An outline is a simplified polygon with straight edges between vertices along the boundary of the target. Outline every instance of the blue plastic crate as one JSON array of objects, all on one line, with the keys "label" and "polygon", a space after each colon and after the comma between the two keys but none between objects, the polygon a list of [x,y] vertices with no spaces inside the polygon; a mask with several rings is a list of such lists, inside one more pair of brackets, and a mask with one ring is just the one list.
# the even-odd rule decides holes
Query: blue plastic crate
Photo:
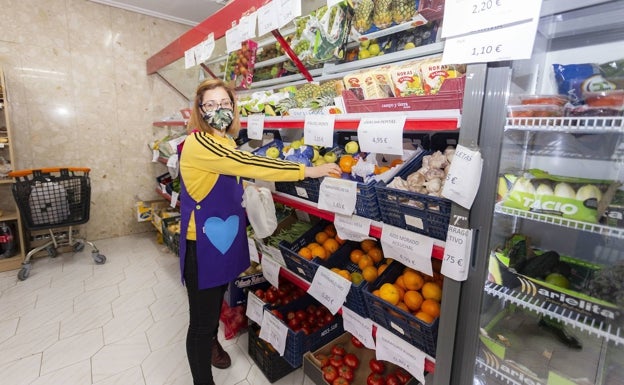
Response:
[{"label": "blue plastic crate", "polygon": [[291,364],[282,357],[265,341],[260,339],[258,335],[260,328],[257,324],[251,322],[248,332],[248,354],[258,366],[269,382],[272,383],[284,377],[295,370],[296,368],[290,365]]},{"label": "blue plastic crate", "polygon": [[315,235],[332,222],[321,220],[299,238],[291,243],[284,241],[280,242],[279,247],[286,264],[286,268],[309,282],[311,282],[315,275],[319,265],[324,264],[324,261],[319,258],[313,258],[312,260],[308,260],[302,257],[298,254],[299,250],[308,244],[315,241]]},{"label": "blue plastic crate", "polygon": [[438,333],[439,317],[429,324],[417,318],[412,314],[398,307],[391,304],[372,294],[372,292],[380,288],[383,284],[388,282],[393,283],[403,273],[404,265],[394,261],[390,265],[381,275],[376,281],[366,287],[363,292],[369,314],[369,318],[384,328],[405,340],[414,346],[435,358]]}]

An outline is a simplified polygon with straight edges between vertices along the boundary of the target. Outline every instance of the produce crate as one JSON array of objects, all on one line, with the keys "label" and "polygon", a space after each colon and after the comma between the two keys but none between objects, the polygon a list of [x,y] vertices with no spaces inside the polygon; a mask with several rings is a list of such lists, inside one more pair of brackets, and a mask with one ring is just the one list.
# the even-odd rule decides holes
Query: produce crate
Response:
[{"label": "produce crate", "polygon": [[[392,225],[442,240],[446,240],[452,202],[448,199],[387,187],[387,183],[381,182],[375,186],[383,223]],[[457,145],[457,134],[432,134],[431,146],[433,151],[439,150],[443,151],[449,145]],[[400,170],[397,176],[405,179],[412,173],[421,168],[423,156],[427,155],[423,153],[412,160]]]},{"label": "produce crate", "polygon": [[174,232],[169,229],[169,225],[179,223],[181,219],[179,215],[174,217],[164,218],[162,220],[162,228],[163,240],[165,244],[175,255],[179,256],[180,238],[180,232]]},{"label": "produce crate", "polygon": [[[267,281],[262,272],[258,273],[250,274],[237,277],[234,281],[229,282],[228,287],[224,296],[224,301],[231,307],[233,307],[246,304],[247,300],[247,291],[252,290],[261,287],[259,286]],[[252,265],[256,265],[258,264],[252,261]]]},{"label": "produce crate", "polygon": [[258,366],[269,382],[272,383],[284,377],[295,370],[296,368],[292,367],[269,343],[259,338],[260,326],[252,322],[249,327],[248,332],[248,354]]},{"label": "produce crate", "polygon": [[404,266],[395,261],[384,271],[376,281],[368,285],[363,292],[367,305],[369,313],[369,318],[384,328],[407,341],[414,346],[433,357],[435,357],[439,321],[439,317],[429,324],[417,318],[412,314],[391,304],[372,294],[373,291],[379,289],[383,284],[388,282],[392,283],[402,274]]}]

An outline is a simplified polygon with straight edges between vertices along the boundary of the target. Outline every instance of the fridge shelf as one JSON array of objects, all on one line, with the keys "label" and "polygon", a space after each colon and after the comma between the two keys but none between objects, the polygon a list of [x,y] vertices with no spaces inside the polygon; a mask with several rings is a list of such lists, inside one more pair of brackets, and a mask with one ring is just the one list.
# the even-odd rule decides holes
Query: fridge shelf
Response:
[{"label": "fridge shelf", "polygon": [[540,131],[565,132],[574,133],[624,133],[624,117],[616,117],[613,116],[609,117],[522,117],[506,118],[505,130]]},{"label": "fridge shelf", "polygon": [[524,385],[524,382],[516,380],[507,373],[500,370],[500,360],[496,356],[491,353],[486,353],[486,361],[481,357],[476,357],[476,365],[487,373],[491,375],[505,383],[511,385]]},{"label": "fridge shelf", "polygon": [[522,210],[503,206],[500,202],[495,205],[495,212],[504,214],[556,225],[593,233],[599,234],[610,237],[620,239],[624,239],[624,228],[617,228],[598,224],[579,221],[564,218],[556,216]]},{"label": "fridge shelf", "polygon": [[484,290],[488,294],[499,298],[540,314],[546,315],[563,322],[573,327],[587,332],[599,338],[603,338],[608,341],[612,341],[617,345],[624,344],[624,330],[616,324],[598,321],[587,316],[563,307],[548,302],[528,294],[522,293],[494,283],[486,281]]}]

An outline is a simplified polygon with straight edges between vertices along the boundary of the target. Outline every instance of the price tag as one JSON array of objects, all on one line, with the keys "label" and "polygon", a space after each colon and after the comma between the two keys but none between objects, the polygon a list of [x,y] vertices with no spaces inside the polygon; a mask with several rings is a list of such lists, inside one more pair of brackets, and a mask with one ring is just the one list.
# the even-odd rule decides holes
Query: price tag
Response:
[{"label": "price tag", "polygon": [[259,255],[256,247],[256,243],[254,239],[249,237],[247,238],[248,242],[248,246],[250,255],[250,260],[257,263],[260,263]]},{"label": "price tag", "polygon": [[332,212],[347,215],[351,215],[355,209],[357,194],[357,182],[343,179],[325,177],[321,183],[319,191],[318,208]]},{"label": "price tag", "polygon": [[442,64],[472,63],[491,62],[497,61],[527,59],[531,57],[534,42],[537,29],[537,19],[534,21],[508,27],[452,38],[446,38],[442,60]]},{"label": "price tag", "polygon": [[242,41],[240,33],[239,27],[240,26],[236,25],[226,31],[225,35],[226,39],[226,46],[227,54],[241,49],[241,45]]},{"label": "price tag", "polygon": [[334,223],[338,235],[341,239],[359,242],[365,239],[370,239],[369,234],[372,221],[371,219],[366,218],[355,215],[349,216],[340,214],[336,214],[334,218]]},{"label": "price tag", "polygon": [[275,316],[269,312],[263,316],[259,338],[271,343],[276,350],[282,357],[284,354],[288,332],[288,327]]},{"label": "price tag", "polygon": [[287,24],[295,18],[301,15],[301,0],[273,0],[278,2],[280,7],[279,11],[279,26],[280,28]]},{"label": "price tag", "polygon": [[247,16],[243,16],[239,21],[239,29],[241,41],[252,39],[256,37],[256,22],[257,14],[255,12]]},{"label": "price tag", "polygon": [[309,199],[309,197],[305,188],[299,187],[300,186],[295,186],[295,188],[297,195],[303,198],[308,199]]},{"label": "price tag", "polygon": [[250,114],[247,119],[247,134],[249,139],[261,140],[263,139],[264,121],[264,114]]},{"label": "price tag", "polygon": [[247,317],[258,324],[262,326],[262,322],[264,313],[264,302],[259,298],[251,291],[249,291],[248,294],[246,313]]},{"label": "price tag", "polygon": [[315,298],[329,310],[332,314],[336,314],[342,306],[351,287],[351,282],[328,269],[323,266],[319,266],[313,278],[311,285],[307,292]]},{"label": "price tag", "polygon": [[263,254],[261,262],[264,277],[274,286],[279,288],[279,274],[281,266],[279,263],[274,260],[268,255]]},{"label": "price tag", "polygon": [[349,332],[364,344],[368,349],[375,349],[375,342],[372,336],[373,322],[368,318],[364,318],[346,307],[342,308],[343,323],[344,329]]},{"label": "price tag", "polygon": [[179,194],[178,192],[174,191],[172,191],[171,196],[170,207],[175,208],[176,208],[178,200]]},{"label": "price tag", "polygon": [[483,160],[479,150],[471,150],[461,145],[458,145],[451,163],[442,192],[442,196],[447,198],[467,209],[470,209],[479,187],[483,164]]},{"label": "price tag", "polygon": [[286,267],[286,264],[282,254],[280,250],[270,245],[265,245],[262,243],[260,243],[263,255],[267,255],[269,256],[276,262],[282,266]]},{"label": "price tag", "polygon": [[278,13],[274,11],[275,4],[278,2],[271,1],[265,5],[260,8],[257,13],[258,35],[262,36],[274,30],[279,28]]},{"label": "price tag", "polygon": [[403,128],[405,124],[406,117],[403,115],[386,118],[380,117],[367,117],[361,119],[358,128],[357,133],[360,149],[364,152],[403,155]]},{"label": "price tag", "polygon": [[312,115],[306,115],[304,122],[304,134],[306,145],[319,145],[325,147],[333,147],[333,139],[335,119],[335,115],[319,115],[316,114]]},{"label": "price tag", "polygon": [[167,167],[173,168],[177,168],[178,164],[178,155],[176,154],[174,154],[170,156],[167,161]]},{"label": "price tag", "polygon": [[190,49],[185,51],[185,56],[184,54],[185,60],[185,69],[187,69],[195,66],[196,65],[195,52],[194,47]]},{"label": "price tag", "polygon": [[382,228],[381,244],[385,256],[396,260],[404,264],[430,276],[433,276],[431,257],[433,246],[433,239],[423,235],[385,224]]},{"label": "price tag", "polygon": [[446,0],[446,5],[444,8],[444,27],[442,33],[442,37],[451,37],[499,26],[525,21],[537,19],[539,16],[542,0],[528,0],[524,1],[510,0]]},{"label": "price tag", "polygon": [[152,162],[157,162],[160,156],[159,150],[153,150],[152,155]]},{"label": "price tag", "polygon": [[205,40],[197,46],[196,54],[197,56],[197,62],[202,63],[209,59],[211,57],[214,50],[215,43],[214,40],[214,33],[210,33],[206,40]]},{"label": "price tag", "polygon": [[425,377],[424,375],[426,354],[415,347],[394,334],[379,326],[376,333],[376,359],[391,362],[405,369],[417,379],[420,383],[425,384]]},{"label": "price tag", "polygon": [[472,229],[467,229],[452,225],[449,225],[444,250],[444,256],[441,269],[442,274],[457,281],[465,281],[467,278],[472,246]]}]

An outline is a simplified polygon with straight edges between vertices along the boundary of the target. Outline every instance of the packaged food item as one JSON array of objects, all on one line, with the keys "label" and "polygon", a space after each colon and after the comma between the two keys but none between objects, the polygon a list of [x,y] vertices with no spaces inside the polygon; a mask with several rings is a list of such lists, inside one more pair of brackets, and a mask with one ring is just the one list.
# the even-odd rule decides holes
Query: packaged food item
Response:
[{"label": "packaged food item", "polygon": [[364,100],[364,91],[363,87],[364,83],[364,73],[361,71],[359,71],[354,73],[346,75],[343,79],[344,86],[346,90],[350,91],[360,100]]},{"label": "packaged food item", "polygon": [[351,90],[361,100],[366,100],[384,98],[395,97],[392,88],[392,81],[390,77],[390,66],[384,66],[374,69],[361,71],[345,76],[344,79],[345,88]]},{"label": "packaged food item", "polygon": [[558,94],[567,96],[571,103],[578,105],[583,103],[585,93],[605,91],[612,90],[616,88],[615,84],[609,81],[604,77],[600,68],[597,64],[591,63],[582,63],[580,64],[553,64],[554,73],[558,88]]},{"label": "packaged food item", "polygon": [[424,95],[425,93],[421,79],[419,69],[419,61],[412,61],[401,65],[391,66],[390,71],[391,78],[394,88],[394,95],[399,97],[418,95]]},{"label": "packaged food item", "polygon": [[612,90],[610,91],[605,91],[585,94],[585,102],[588,106],[593,107],[604,107],[616,109],[620,109],[624,108],[624,90]]},{"label": "packaged food item", "polygon": [[553,105],[564,106],[568,102],[567,98],[559,95],[524,95],[520,97],[520,104],[525,105]]},{"label": "packaged food item", "polygon": [[563,107],[558,105],[538,104],[532,105],[511,105],[507,107],[507,116],[512,118],[525,117],[559,117],[563,116]]},{"label": "packaged food item", "polygon": [[441,58],[434,58],[436,59],[425,60],[420,62],[419,69],[422,84],[425,94],[430,95],[437,94],[445,80],[451,78],[456,78],[461,75],[454,65],[441,64]]},{"label": "packaged food item", "polygon": [[248,40],[243,42],[242,41],[241,49],[230,53],[227,60],[225,71],[227,79],[234,81],[236,88],[248,88],[253,80],[254,69],[258,44],[252,40]]}]

